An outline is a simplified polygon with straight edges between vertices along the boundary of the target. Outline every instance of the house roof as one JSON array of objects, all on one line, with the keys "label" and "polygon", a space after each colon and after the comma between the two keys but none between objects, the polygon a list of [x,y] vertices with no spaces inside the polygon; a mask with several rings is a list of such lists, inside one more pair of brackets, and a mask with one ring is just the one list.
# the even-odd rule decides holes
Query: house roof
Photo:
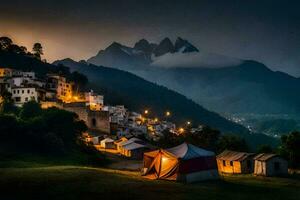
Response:
[{"label": "house roof", "polygon": [[114,140],[110,138],[106,138],[102,140],[101,139],[101,143],[114,142]]},{"label": "house roof", "polygon": [[143,141],[141,139],[137,138],[130,138],[129,140],[125,141],[119,143],[119,145],[124,146],[134,142],[141,141]]},{"label": "house roof", "polygon": [[222,154],[217,155],[217,159],[232,161],[242,161],[250,156],[253,156],[254,154],[255,153],[239,152],[226,150],[221,153]]},{"label": "house roof", "polygon": [[123,137],[115,141],[116,144],[118,144],[128,140],[127,138]]},{"label": "house roof", "polygon": [[254,160],[262,161],[266,161],[274,157],[276,157],[279,155],[266,153],[262,153],[257,155],[254,157]]},{"label": "house roof", "polygon": [[133,142],[133,143],[128,144],[123,146],[124,149],[127,150],[133,150],[141,148],[144,148],[148,146],[141,144]]}]

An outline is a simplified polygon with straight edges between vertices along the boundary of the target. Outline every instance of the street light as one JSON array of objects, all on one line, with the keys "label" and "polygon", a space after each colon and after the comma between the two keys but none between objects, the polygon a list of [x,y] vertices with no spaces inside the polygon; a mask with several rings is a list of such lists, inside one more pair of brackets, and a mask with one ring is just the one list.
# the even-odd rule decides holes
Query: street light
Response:
[{"label": "street light", "polygon": [[185,130],[183,128],[179,128],[179,133],[181,133],[182,134]]},{"label": "street light", "polygon": [[168,111],[167,110],[166,115],[167,117],[171,115],[172,114]]},{"label": "street light", "polygon": [[148,114],[149,112],[150,111],[146,110],[145,109],[144,114]]},{"label": "street light", "polygon": [[187,121],[187,125],[191,125],[191,122],[189,121]]}]

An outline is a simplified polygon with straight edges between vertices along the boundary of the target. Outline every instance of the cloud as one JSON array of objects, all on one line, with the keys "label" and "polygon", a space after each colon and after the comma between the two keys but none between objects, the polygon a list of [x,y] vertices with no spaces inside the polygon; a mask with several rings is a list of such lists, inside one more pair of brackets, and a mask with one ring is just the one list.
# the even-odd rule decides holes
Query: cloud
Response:
[{"label": "cloud", "polygon": [[158,57],[153,57],[153,62],[150,64],[153,66],[160,67],[164,67],[168,68],[173,67],[180,67],[184,68],[193,67],[217,68],[232,66],[234,66],[238,65],[242,63],[242,60],[235,58],[230,57],[216,54],[203,52],[201,51],[202,52],[182,53],[168,53],[162,56]]}]

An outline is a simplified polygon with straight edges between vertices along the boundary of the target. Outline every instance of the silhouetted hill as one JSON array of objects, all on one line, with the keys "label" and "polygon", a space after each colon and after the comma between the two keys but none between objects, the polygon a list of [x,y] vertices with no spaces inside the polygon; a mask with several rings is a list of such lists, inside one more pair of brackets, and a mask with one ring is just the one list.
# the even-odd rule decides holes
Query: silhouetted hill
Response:
[{"label": "silhouetted hill", "polygon": [[[65,60],[53,62],[56,64],[62,64],[68,67],[72,70],[75,70],[86,75],[94,88],[105,95],[105,99],[110,103],[117,104],[121,103],[127,105],[131,110],[142,111],[147,108],[153,112],[155,116],[161,117],[169,109],[173,114],[171,119],[183,124],[188,120],[192,120],[195,124],[202,123],[218,128],[224,131],[246,131],[243,127],[226,120],[215,113],[206,110],[192,101],[181,95],[164,87],[149,82],[137,76],[127,72],[101,66],[89,65],[83,62],[78,63],[70,59],[65,59]],[[116,99],[116,94],[118,95]]]},{"label": "silhouetted hill", "polygon": [[261,134],[250,134],[249,131],[242,126],[229,121],[215,113],[207,110],[180,94],[161,86],[154,84],[132,74],[127,72],[105,67],[88,64],[84,61],[76,62],[70,59],[66,59],[54,62],[54,64],[62,64],[69,67],[72,69],[84,74],[88,77],[92,88],[98,92],[105,95],[105,102],[113,104],[125,104],[130,110],[142,111],[148,108],[154,117],[164,118],[162,114],[167,110],[171,110],[172,114],[171,120],[179,124],[183,124],[189,119],[194,125],[202,123],[221,130],[223,132],[227,133],[229,132],[238,134],[244,137],[250,145],[252,147],[266,143],[271,144],[275,144],[276,140]]}]

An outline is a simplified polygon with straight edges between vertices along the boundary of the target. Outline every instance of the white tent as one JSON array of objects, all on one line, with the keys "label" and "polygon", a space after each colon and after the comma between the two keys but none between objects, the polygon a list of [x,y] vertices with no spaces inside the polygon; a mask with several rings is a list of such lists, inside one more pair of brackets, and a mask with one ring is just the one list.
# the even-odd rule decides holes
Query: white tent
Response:
[{"label": "white tent", "polygon": [[151,179],[163,179],[180,181],[187,182],[194,182],[204,180],[218,179],[218,171],[217,169],[215,153],[195,146],[187,143],[182,144],[177,146],[169,149],[162,149],[150,152],[144,153],[144,175]]}]

